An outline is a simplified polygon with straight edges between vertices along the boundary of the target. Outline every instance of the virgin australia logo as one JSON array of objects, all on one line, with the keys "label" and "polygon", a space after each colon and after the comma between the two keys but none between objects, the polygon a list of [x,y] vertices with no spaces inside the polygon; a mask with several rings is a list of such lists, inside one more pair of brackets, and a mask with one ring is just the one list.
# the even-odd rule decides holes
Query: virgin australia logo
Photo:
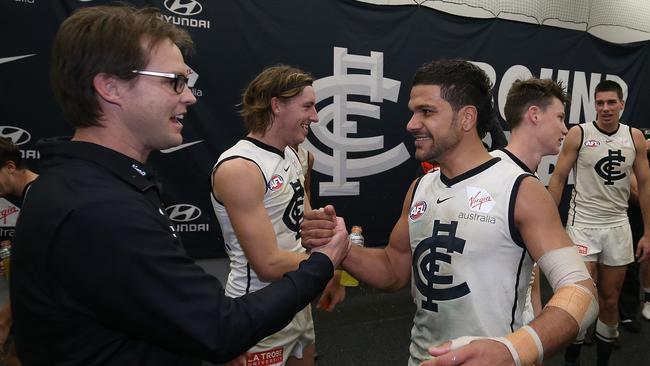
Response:
[{"label": "virgin australia logo", "polygon": [[[348,153],[367,152],[384,149],[384,141],[383,136],[352,138],[348,134],[357,134],[357,122],[348,117],[353,115],[376,119],[380,119],[380,107],[374,104],[346,100],[348,95],[370,96],[370,102],[379,103],[385,100],[397,102],[400,86],[399,81],[383,77],[383,53],[374,51],[368,56],[348,54],[346,48],[334,47],[334,66],[333,75],[316,80],[313,84],[318,102],[331,98],[333,102],[319,111],[319,122],[311,124],[311,130],[317,139],[333,151],[331,156],[317,148],[305,139],[304,146],[314,154],[315,160],[313,169],[319,172],[332,177],[332,182],[321,182],[319,186],[320,196],[351,196],[360,194],[360,185],[358,181],[348,181],[348,179],[376,174],[390,169],[406,161],[410,156],[405,145],[401,143],[387,151],[363,158],[348,158]],[[348,74],[349,69],[368,70],[370,73]],[[328,128],[330,121],[334,126]]]}]

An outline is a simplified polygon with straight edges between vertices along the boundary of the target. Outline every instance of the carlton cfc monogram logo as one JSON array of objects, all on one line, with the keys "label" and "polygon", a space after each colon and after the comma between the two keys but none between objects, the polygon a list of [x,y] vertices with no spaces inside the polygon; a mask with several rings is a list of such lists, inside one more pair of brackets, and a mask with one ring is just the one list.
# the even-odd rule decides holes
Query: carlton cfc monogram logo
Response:
[{"label": "carlton cfc monogram logo", "polygon": [[[360,182],[347,179],[367,176],[387,171],[409,159],[410,155],[403,142],[388,150],[366,157],[349,156],[348,154],[370,153],[384,148],[384,136],[358,137],[352,138],[347,135],[359,135],[357,118],[362,117],[380,120],[380,106],[376,104],[387,100],[397,102],[399,94],[400,82],[383,76],[383,53],[373,51],[367,56],[348,54],[346,48],[334,47],[333,75],[316,80],[313,84],[318,103],[325,100],[331,100],[331,104],[325,106],[318,111],[319,122],[311,124],[310,128],[315,138],[328,148],[322,151],[308,140],[303,143],[305,148],[314,154],[314,170],[332,177],[332,182],[319,182],[319,196],[355,196],[360,194]],[[348,95],[360,95],[370,97],[369,103],[348,100]],[[364,70],[368,73],[348,74],[350,70]]]},{"label": "carlton cfc monogram logo", "polygon": [[464,239],[456,237],[458,222],[453,220],[450,224],[442,224],[438,219],[434,223],[432,236],[421,241],[414,250],[412,267],[414,282],[419,292],[424,298],[421,304],[421,308],[431,311],[438,312],[438,304],[434,301],[443,301],[456,299],[469,294],[470,290],[466,282],[450,287],[444,287],[440,286],[453,284],[453,276],[440,275],[440,261],[451,266],[452,258],[451,253],[463,253],[465,243]]},{"label": "carlton cfc monogram logo", "polygon": [[289,183],[294,193],[283,214],[283,221],[289,229],[296,233],[295,236],[296,239],[300,238],[300,225],[303,220],[304,212],[304,189],[301,183],[297,180]]},{"label": "carlton cfc monogram logo", "polygon": [[608,150],[608,156],[604,157],[597,162],[594,167],[595,170],[598,175],[605,180],[604,185],[613,185],[615,180],[619,180],[625,178],[626,174],[619,170],[621,163],[627,159],[622,155],[621,150]]}]

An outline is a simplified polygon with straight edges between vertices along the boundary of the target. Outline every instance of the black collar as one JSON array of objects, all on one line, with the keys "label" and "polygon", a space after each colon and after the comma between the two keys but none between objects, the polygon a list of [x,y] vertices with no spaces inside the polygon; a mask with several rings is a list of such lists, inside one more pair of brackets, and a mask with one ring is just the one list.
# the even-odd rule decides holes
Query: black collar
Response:
[{"label": "black collar", "polygon": [[137,189],[144,192],[150,188],[157,188],[154,178],[154,174],[148,166],[138,161],[116,151],[103,146],[88,142],[74,141],[70,141],[69,138],[56,138],[38,141],[39,149],[46,159],[50,156],[60,156],[90,161],[101,166]]}]

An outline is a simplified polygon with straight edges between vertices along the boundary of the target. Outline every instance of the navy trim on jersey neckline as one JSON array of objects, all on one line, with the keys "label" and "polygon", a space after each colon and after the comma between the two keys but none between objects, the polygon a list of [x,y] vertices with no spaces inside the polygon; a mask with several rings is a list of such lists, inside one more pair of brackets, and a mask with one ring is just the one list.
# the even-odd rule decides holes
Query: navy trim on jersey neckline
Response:
[{"label": "navy trim on jersey neckline", "polygon": [[266,150],[272,153],[278,154],[283,159],[285,159],[284,151],[282,151],[278,149],[277,148],[262,142],[261,141],[251,137],[247,136],[242,139],[252,143],[258,147],[262,149]]},{"label": "navy trim on jersey neckline", "polygon": [[493,157],[493,158],[451,179],[447,177],[440,170],[440,178],[442,183],[449,187],[471,177],[480,173],[486,170],[501,160],[501,158]]},{"label": "navy trim on jersey neckline", "polygon": [[598,122],[594,121],[592,122],[595,128],[600,132],[608,136],[611,136],[617,133],[620,128],[621,124],[620,121],[615,131],[611,132],[607,132],[598,127],[597,123]]},{"label": "navy trim on jersey neckline", "polygon": [[516,164],[523,170],[528,173],[534,173],[526,164],[515,155],[511,152],[505,148],[501,148],[497,150],[504,152],[502,153],[504,153]]}]

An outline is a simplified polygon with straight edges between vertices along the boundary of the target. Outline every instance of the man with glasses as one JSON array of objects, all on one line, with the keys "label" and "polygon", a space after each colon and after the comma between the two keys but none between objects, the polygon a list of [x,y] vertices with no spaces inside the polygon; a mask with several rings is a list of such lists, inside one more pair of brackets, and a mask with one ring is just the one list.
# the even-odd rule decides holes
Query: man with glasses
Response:
[{"label": "man with glasses", "polygon": [[181,122],[187,110],[196,100],[187,86],[189,72],[181,51],[191,48],[192,41],[186,32],[160,19],[155,9],[138,10],[127,6],[83,8],[63,22],[54,41],[52,59],[52,82],[55,95],[66,117],[76,127],[72,140],[54,139],[41,143],[42,168],[40,176],[26,195],[16,233],[16,244],[12,260],[11,295],[18,355],[26,365],[199,365],[202,358],[217,363],[227,361],[241,354],[264,337],[281,329],[324,288],[349,245],[343,224],[332,244],[301,262],[299,268],[258,292],[235,299],[228,298],[217,280],[207,274],[188,257],[161,203],[158,186],[145,162],[151,151],[173,147],[182,143]]}]

